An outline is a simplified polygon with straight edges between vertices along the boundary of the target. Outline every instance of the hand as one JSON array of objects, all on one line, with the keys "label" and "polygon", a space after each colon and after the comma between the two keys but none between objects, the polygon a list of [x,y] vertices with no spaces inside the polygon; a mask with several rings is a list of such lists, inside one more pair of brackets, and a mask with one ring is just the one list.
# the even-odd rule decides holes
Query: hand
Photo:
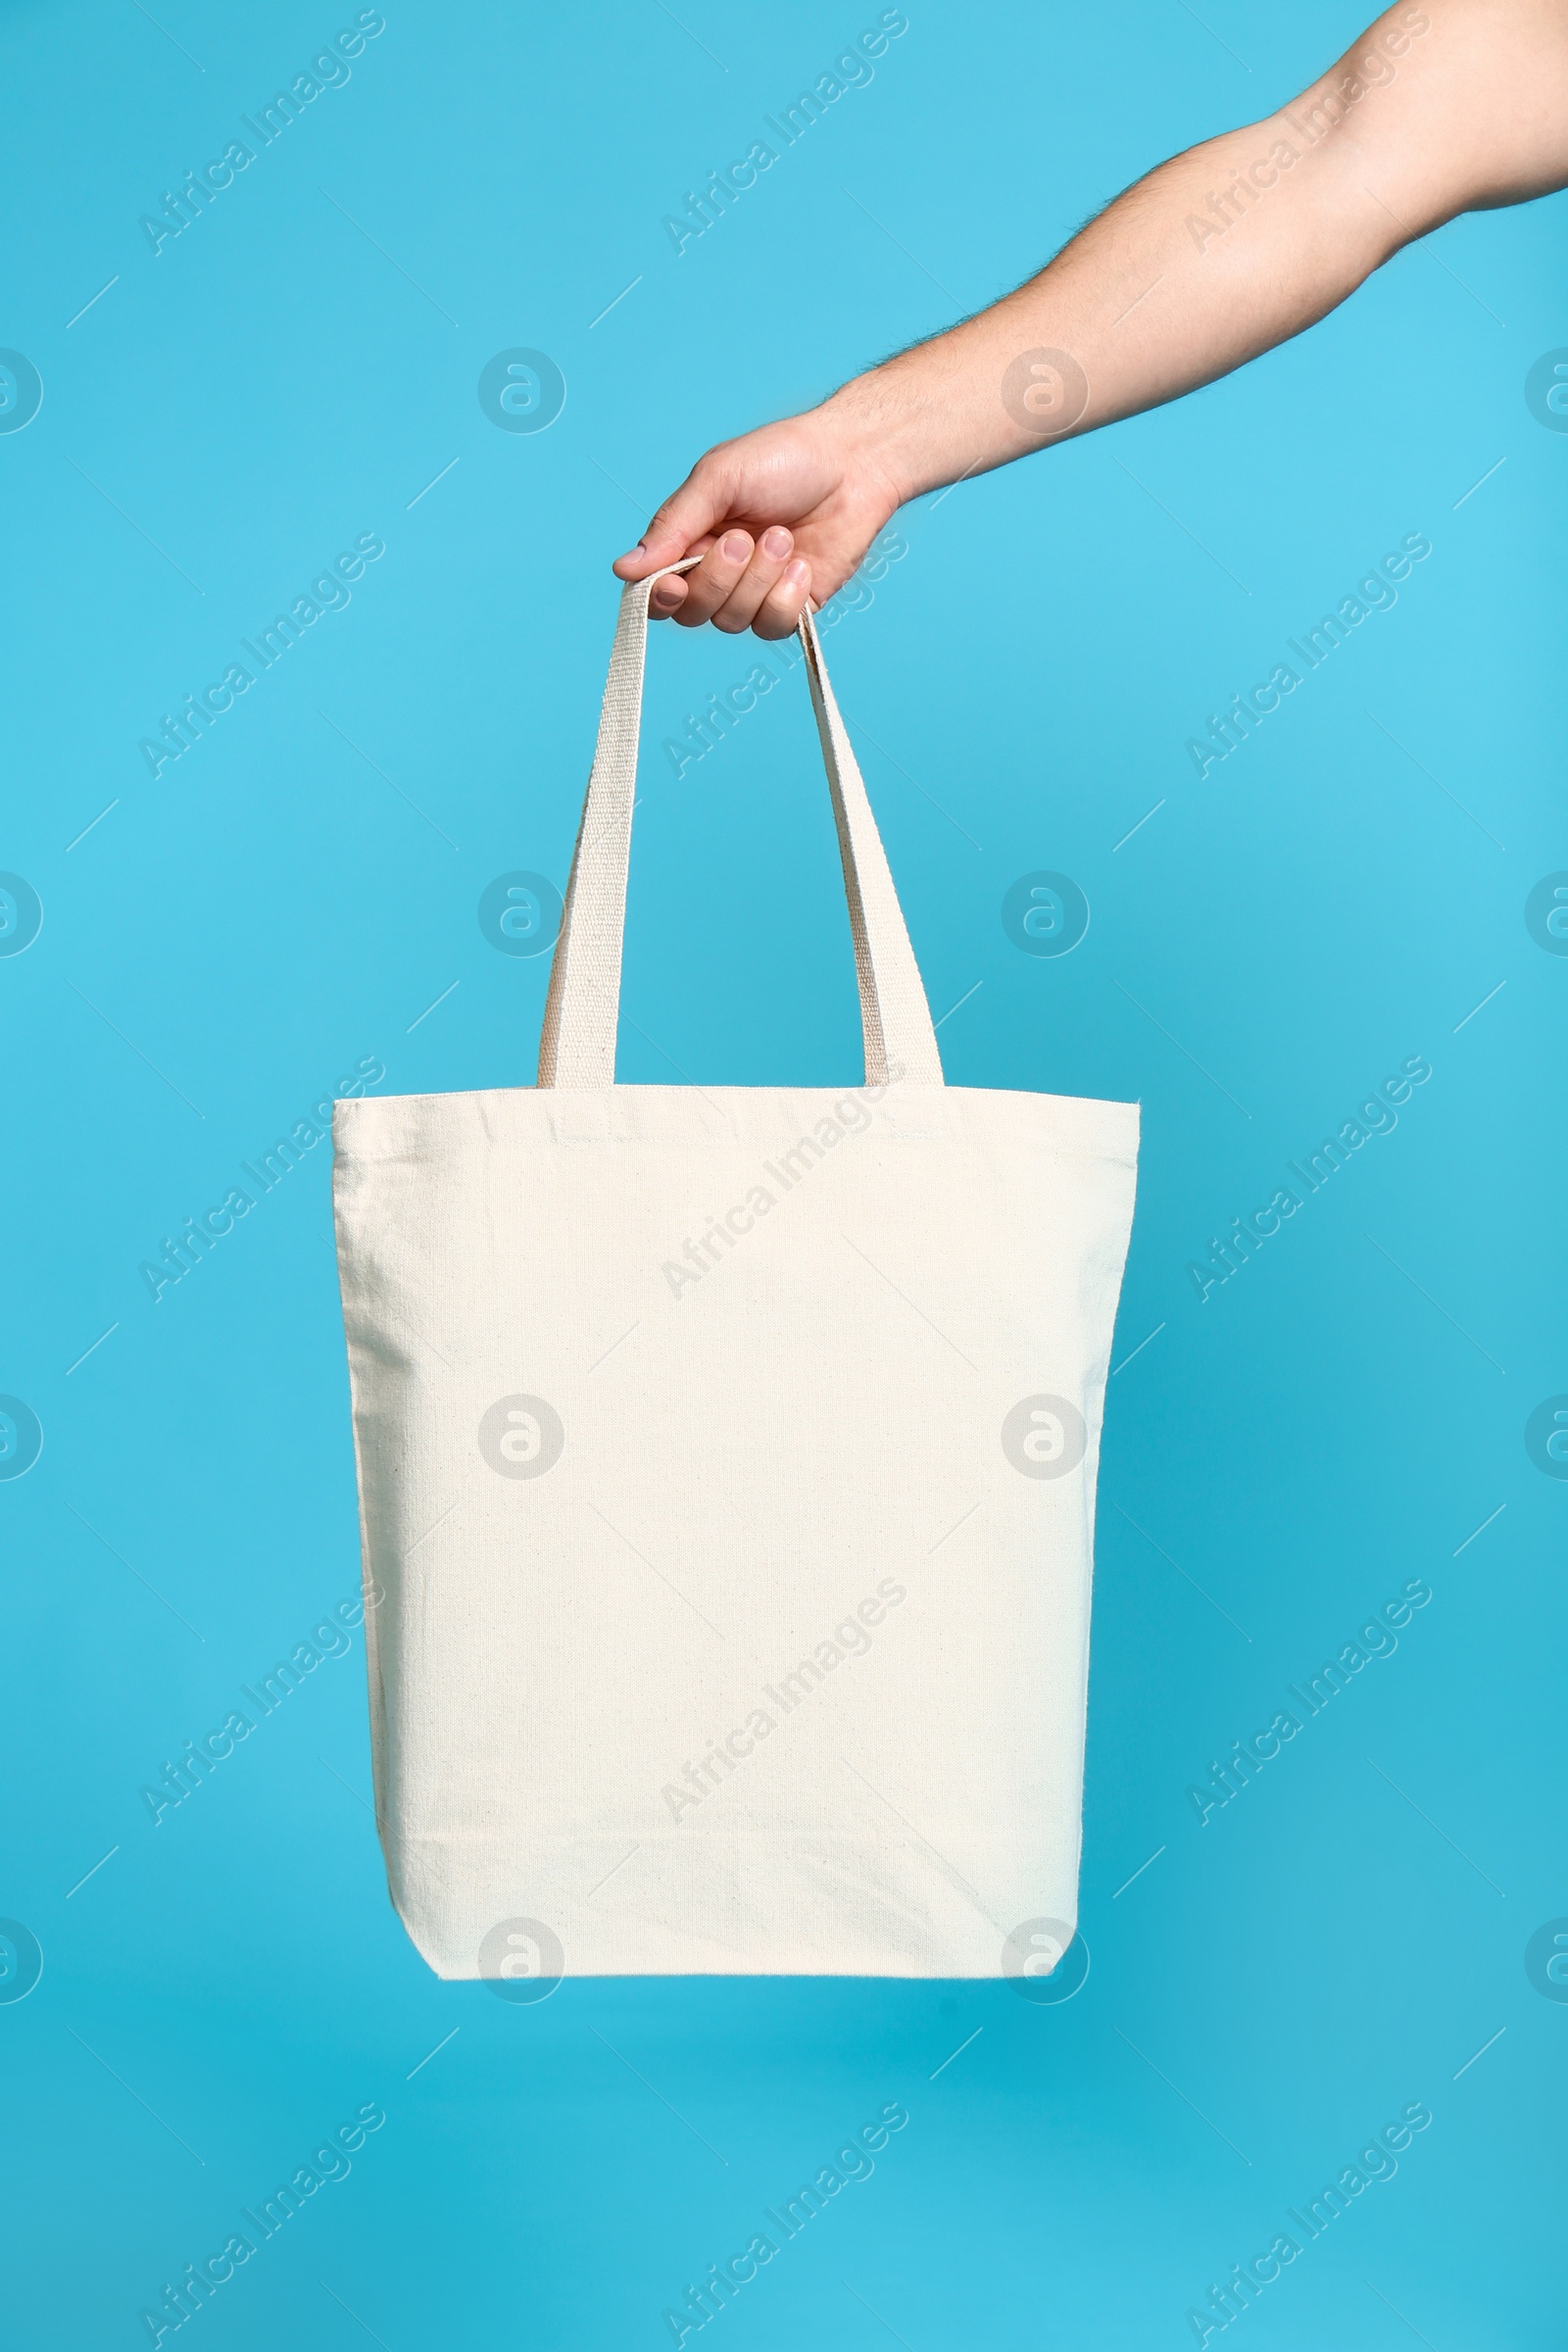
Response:
[{"label": "hand", "polygon": [[867,433],[831,405],[720,444],[704,456],[678,490],[661,507],[636,549],[616,561],[612,569],[624,581],[636,580],[687,554],[701,554],[704,561],[689,573],[662,578],[651,594],[650,615],[694,627],[710,619],[727,634],[753,628],[761,639],[780,639],[794,631],[808,596],[818,608],[853,574],[874,537],[906,495],[873,455]]}]

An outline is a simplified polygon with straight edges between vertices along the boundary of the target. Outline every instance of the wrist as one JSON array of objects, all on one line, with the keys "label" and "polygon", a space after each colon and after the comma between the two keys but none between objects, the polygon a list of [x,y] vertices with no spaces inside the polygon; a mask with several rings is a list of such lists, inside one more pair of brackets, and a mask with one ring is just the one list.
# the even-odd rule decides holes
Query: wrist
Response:
[{"label": "wrist", "polygon": [[890,365],[871,369],[846,383],[822,404],[816,414],[839,450],[847,472],[862,481],[875,482],[884,490],[889,514],[932,485],[926,477],[926,454],[922,450],[914,406]]}]

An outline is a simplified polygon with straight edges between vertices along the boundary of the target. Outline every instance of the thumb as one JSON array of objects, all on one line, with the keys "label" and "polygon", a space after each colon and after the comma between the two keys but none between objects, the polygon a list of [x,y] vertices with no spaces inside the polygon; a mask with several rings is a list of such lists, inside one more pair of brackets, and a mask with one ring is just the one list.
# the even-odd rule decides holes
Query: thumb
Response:
[{"label": "thumb", "polygon": [[634,581],[691,552],[695,543],[706,539],[730,509],[730,485],[705,457],[676,492],[661,506],[636,547],[616,560],[612,568],[622,580]]}]

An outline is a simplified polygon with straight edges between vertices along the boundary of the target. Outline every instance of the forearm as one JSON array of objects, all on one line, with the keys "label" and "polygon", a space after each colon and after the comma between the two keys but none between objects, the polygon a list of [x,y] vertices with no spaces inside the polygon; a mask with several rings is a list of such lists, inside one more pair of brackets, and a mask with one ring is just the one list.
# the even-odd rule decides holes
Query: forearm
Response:
[{"label": "forearm", "polygon": [[1394,220],[1347,182],[1340,159],[1312,151],[1276,117],[1205,143],[1166,163],[1121,196],[1038,276],[980,316],[855,379],[824,404],[823,421],[876,449],[906,498],[1161,404],[1215,379],[1304,328],[1346,298],[1402,240]]},{"label": "forearm", "polygon": [[1116,200],[1031,281],[981,315],[856,378],[817,409],[710,449],[614,569],[637,580],[694,551],[703,558],[695,571],[657,582],[652,612],[777,637],[795,626],[808,597],[824,603],[854,571],[875,532],[905,500],[1172,399],[1230,371],[1322,318],[1402,245],[1465,210],[1511,203],[1568,185],[1568,0],[1398,0],[1322,78],[1277,114],[1168,161]]},{"label": "forearm", "polygon": [[[1561,6],[1504,6],[1501,0],[1401,0],[1318,82],[1278,114],[1176,156],[1119,197],[1038,276],[980,316],[850,382],[820,412],[824,421],[875,454],[905,498],[1160,404],[1224,374],[1321,318],[1403,244],[1470,206],[1506,202],[1563,183],[1566,15]],[[1508,46],[1529,22],[1535,56]]]}]

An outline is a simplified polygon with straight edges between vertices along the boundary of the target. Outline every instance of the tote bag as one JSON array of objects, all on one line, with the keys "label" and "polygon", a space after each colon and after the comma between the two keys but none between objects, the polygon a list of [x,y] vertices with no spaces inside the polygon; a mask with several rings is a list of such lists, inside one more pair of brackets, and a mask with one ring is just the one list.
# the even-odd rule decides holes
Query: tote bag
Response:
[{"label": "tote bag", "polygon": [[808,614],[799,628],[842,853],[864,1039],[864,1080],[828,1088],[616,1085],[614,1057],[650,579],[625,588],[549,988],[536,1088],[343,1101],[334,1109],[334,1202],[359,1483],[376,1809],[394,1905],[434,1971],[537,1998],[566,1975],[761,1973],[971,1978],[1049,1973],[1075,1928],[1097,1459],[1108,1354],[1134,1203],[1136,1105],[945,1085],[933,1024],[875,823]]}]

